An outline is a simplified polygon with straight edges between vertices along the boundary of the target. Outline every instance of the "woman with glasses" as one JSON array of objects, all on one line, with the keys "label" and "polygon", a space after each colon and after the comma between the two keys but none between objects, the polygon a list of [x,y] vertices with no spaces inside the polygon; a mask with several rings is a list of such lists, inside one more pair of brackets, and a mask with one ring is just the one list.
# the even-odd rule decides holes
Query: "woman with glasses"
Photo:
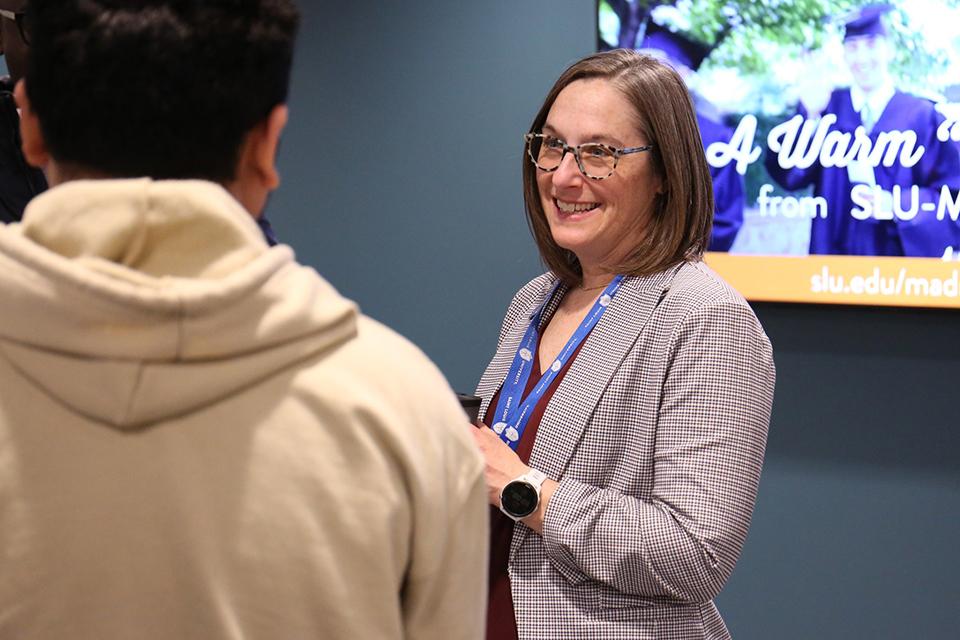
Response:
[{"label": "woman with glasses", "polygon": [[547,272],[517,292],[503,322],[498,348],[479,385],[484,425],[474,435],[486,458],[489,501],[494,508],[488,638],[655,638],[690,639],[730,637],[713,601],[733,569],[748,530],[761,469],[774,388],[774,368],[769,341],[747,303],[700,260],[708,242],[713,205],[711,183],[691,102],[683,81],[670,67],[633,51],[619,50],[592,55],[568,68],[551,89],[527,136],[523,172],[526,212]]}]

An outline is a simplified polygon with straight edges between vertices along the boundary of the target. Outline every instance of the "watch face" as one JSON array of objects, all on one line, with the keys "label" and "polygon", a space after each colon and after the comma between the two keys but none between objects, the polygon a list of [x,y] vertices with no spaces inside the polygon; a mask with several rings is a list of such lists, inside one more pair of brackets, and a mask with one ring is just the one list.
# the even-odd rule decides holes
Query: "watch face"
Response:
[{"label": "watch face", "polygon": [[502,492],[501,499],[502,508],[511,515],[518,518],[526,517],[534,512],[537,508],[539,501],[539,497],[535,488],[529,483],[522,481],[512,481],[505,486]]}]

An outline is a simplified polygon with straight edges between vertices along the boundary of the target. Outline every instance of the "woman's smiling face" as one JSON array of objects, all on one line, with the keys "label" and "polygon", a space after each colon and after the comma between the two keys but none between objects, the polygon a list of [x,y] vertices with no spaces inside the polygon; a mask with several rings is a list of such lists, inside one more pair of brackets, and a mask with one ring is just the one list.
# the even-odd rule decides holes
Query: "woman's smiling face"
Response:
[{"label": "woman's smiling face", "polygon": [[[554,240],[560,247],[572,251],[578,258],[584,273],[606,271],[632,253],[640,242],[656,196],[663,189],[650,152],[621,156],[614,174],[603,180],[592,180],[581,173],[572,154],[568,153],[554,172],[537,171],[537,183],[544,212]],[[652,141],[643,138],[636,125],[636,111],[624,95],[606,79],[581,79],[571,83],[560,92],[550,110],[543,127],[543,133],[559,138],[572,146],[590,142],[598,142],[618,148],[645,146]]]}]

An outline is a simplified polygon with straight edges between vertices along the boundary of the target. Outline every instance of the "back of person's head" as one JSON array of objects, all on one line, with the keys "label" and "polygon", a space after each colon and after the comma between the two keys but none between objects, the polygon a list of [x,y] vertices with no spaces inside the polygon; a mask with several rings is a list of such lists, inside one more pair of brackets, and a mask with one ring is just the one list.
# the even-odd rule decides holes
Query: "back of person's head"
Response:
[{"label": "back of person's head", "polygon": [[269,115],[273,108],[286,102],[295,35],[300,18],[292,0],[31,0],[27,11],[31,49],[26,76],[26,90],[50,154],[62,167],[111,177],[196,178],[224,183],[234,178],[240,146],[246,134]]},{"label": "back of person's head", "polygon": [[[530,128],[530,132],[540,132],[558,95],[566,87],[577,80],[598,79],[607,81],[620,91],[634,108],[635,126],[647,144],[654,145],[651,154],[656,171],[662,180],[663,193],[657,195],[648,228],[642,242],[619,268],[618,273],[647,276],[687,259],[697,260],[708,247],[714,207],[712,183],[702,144],[694,106],[684,81],[672,67],[650,56],[626,49],[616,49],[591,55],[571,65],[558,79],[547,95]],[[582,275],[575,255],[558,246],[552,237],[541,202],[536,179],[536,167],[525,158],[523,165],[524,195],[528,219],[543,260],[554,273],[570,284],[578,284]]]}]

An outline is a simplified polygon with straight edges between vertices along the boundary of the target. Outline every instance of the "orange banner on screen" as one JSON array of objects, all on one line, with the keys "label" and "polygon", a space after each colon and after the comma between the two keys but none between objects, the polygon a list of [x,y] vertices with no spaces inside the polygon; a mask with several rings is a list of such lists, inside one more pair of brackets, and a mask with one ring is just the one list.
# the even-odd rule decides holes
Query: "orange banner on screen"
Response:
[{"label": "orange banner on screen", "polygon": [[735,255],[711,252],[706,254],[706,263],[749,300],[818,303],[960,308],[960,262],[931,258],[895,258],[844,256],[775,257]]}]

